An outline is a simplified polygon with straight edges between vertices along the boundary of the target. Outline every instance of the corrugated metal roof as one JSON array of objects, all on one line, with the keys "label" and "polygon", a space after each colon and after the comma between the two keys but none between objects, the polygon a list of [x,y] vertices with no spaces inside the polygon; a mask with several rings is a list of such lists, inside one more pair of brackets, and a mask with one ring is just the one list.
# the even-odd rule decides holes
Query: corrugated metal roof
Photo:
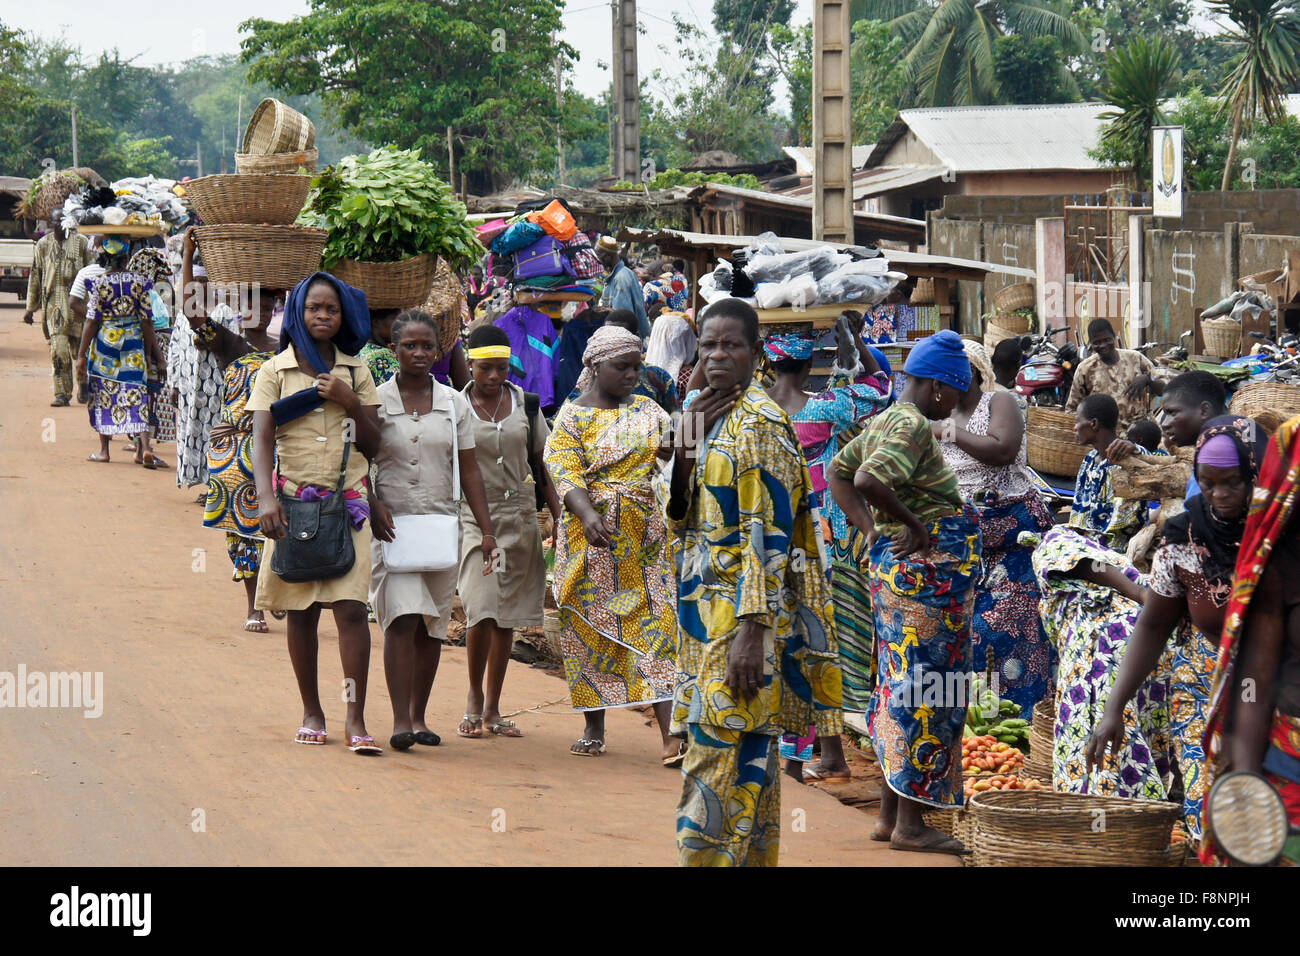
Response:
[{"label": "corrugated metal roof", "polygon": [[904,110],[880,139],[866,165],[881,165],[889,148],[909,130],[947,166],[958,173],[1036,170],[1094,170],[1106,168],[1087,153],[1096,146],[1102,124],[1100,115],[1113,107],[1099,103],[1046,105],[982,106]]},{"label": "corrugated metal roof", "polygon": [[[855,203],[867,198],[939,178],[947,172],[946,166],[890,166],[855,171],[853,199]],[[813,187],[809,182],[792,188],[780,191],[780,195],[796,198],[807,198],[812,195]]]},{"label": "corrugated metal roof", "polygon": [[[813,175],[814,171],[813,148],[805,146],[784,146],[782,151],[796,162],[796,172],[801,175]],[[859,169],[866,163],[867,159],[875,148],[875,144],[853,145],[851,161],[854,169]]]}]

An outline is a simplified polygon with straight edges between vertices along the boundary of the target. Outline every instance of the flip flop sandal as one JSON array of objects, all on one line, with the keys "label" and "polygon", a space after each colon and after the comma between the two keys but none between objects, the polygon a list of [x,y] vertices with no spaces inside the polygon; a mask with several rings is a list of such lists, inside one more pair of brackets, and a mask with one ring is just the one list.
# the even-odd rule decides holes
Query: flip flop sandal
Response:
[{"label": "flip flop sandal", "polygon": [[416,743],[416,735],[411,732],[397,733],[390,736],[390,746],[399,751],[405,751],[411,749]]},{"label": "flip flop sandal", "polygon": [[425,746],[438,746],[441,742],[441,738],[438,734],[427,731],[421,731],[414,734],[415,743]]},{"label": "flip flop sandal", "polygon": [[837,773],[831,773],[817,770],[809,766],[805,766],[802,771],[803,781],[807,783],[824,783],[834,785],[841,785],[851,782],[852,778],[851,772]]},{"label": "flip flop sandal", "polygon": [[99,463],[109,463],[111,459],[106,456],[102,456],[97,453],[88,456],[88,461]]},{"label": "flip flop sandal", "polygon": [[518,729],[514,721],[506,718],[502,718],[486,727],[492,735],[515,738],[520,738],[524,736],[523,732]]},{"label": "flip flop sandal", "polygon": [[[605,742],[593,739],[583,738],[578,740],[574,746],[584,748],[580,750],[570,749],[571,755],[592,757],[601,755],[606,752],[606,747]],[[598,745],[598,749],[593,750],[589,749],[594,745]]]},{"label": "flip flop sandal", "polygon": [[156,470],[158,466],[158,463],[152,453],[145,453],[142,459],[141,459],[136,462],[146,469],[151,470]]},{"label": "flip flop sandal", "polygon": [[[461,737],[475,739],[483,737],[483,731],[481,726],[477,732],[463,732],[458,725],[457,731],[457,735]],[[483,718],[481,714],[464,714],[462,717],[462,723],[467,722],[474,724],[481,724]]]},{"label": "flip flop sandal", "polygon": [[676,768],[681,766],[683,762],[686,754],[687,746],[683,741],[679,746],[678,752],[674,756],[662,758],[663,765],[667,768]]},{"label": "flip flop sandal", "polygon": [[255,618],[248,618],[243,627],[245,631],[255,633],[269,633],[269,625],[263,620],[259,620]]},{"label": "flip flop sandal", "polygon": [[357,753],[364,755],[380,755],[384,751],[374,741],[372,736],[368,735],[362,736],[354,736],[349,737],[349,743],[348,750]]},{"label": "flip flop sandal", "polygon": [[[325,730],[321,729],[315,729],[303,726],[299,728],[294,742],[299,744],[308,745],[324,745],[327,740],[327,734]],[[302,739],[305,737],[314,738],[319,739]]]},{"label": "flip flop sandal", "polygon": [[287,616],[288,612],[284,610],[272,610],[271,613],[273,618],[277,620],[284,620]]}]

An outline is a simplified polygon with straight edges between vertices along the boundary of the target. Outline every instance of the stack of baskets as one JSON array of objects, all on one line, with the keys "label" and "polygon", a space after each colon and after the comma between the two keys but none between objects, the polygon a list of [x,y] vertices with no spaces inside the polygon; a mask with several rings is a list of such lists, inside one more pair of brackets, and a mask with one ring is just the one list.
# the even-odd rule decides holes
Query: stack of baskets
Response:
[{"label": "stack of baskets", "polygon": [[315,128],[311,121],[301,114],[274,98],[267,98],[257,105],[245,131],[241,152],[236,153],[236,166],[239,173],[292,173],[301,170],[312,172],[316,171],[319,155],[315,145]]},{"label": "stack of baskets", "polygon": [[1058,408],[1030,405],[1028,409],[1027,452],[1029,466],[1037,471],[1056,476],[1075,476],[1089,449],[1076,443],[1073,431],[1075,416]]},{"label": "stack of baskets", "polygon": [[1271,432],[1276,431],[1281,424],[1300,413],[1300,388],[1288,384],[1256,382],[1240,387],[1233,395],[1229,408],[1232,413],[1253,419],[1264,428]]},{"label": "stack of baskets", "polygon": [[991,352],[1003,340],[1024,335],[1033,331],[1034,319],[1019,312],[996,312],[986,319],[984,338],[984,346]]},{"label": "stack of baskets", "polygon": [[1229,359],[1238,357],[1240,352],[1242,329],[1240,321],[1226,318],[1201,319],[1201,328],[1207,354],[1214,357]]},{"label": "stack of baskets", "polygon": [[1171,866],[1170,832],[1182,808],[1171,802],[1028,790],[991,790],[978,793],[968,803],[973,832],[971,864],[980,866]]},{"label": "stack of baskets", "polygon": [[297,174],[223,174],[204,177],[186,184],[187,196],[205,224],[194,231],[211,284],[218,287],[253,283],[269,289],[289,289],[319,269],[322,250],[328,235],[327,231],[291,225],[303,206],[310,184],[310,177]]},{"label": "stack of baskets", "polygon": [[1052,784],[1052,765],[1054,745],[1054,706],[1051,698],[1037,702],[1033,709],[1029,737],[1029,749],[1019,774],[1020,778],[1036,780],[1050,788]]}]

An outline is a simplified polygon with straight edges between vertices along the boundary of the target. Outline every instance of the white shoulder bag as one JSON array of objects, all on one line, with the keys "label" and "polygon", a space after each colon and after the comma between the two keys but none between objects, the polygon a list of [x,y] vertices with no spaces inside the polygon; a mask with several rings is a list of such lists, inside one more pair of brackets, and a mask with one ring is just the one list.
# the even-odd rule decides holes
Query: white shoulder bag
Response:
[{"label": "white shoulder bag", "polygon": [[381,543],[381,551],[386,568],[390,571],[402,573],[444,570],[459,565],[460,547],[459,500],[460,496],[457,424],[455,405],[448,388],[435,381],[439,389],[445,389],[450,413],[453,473],[452,498],[456,513],[452,515],[424,514],[394,516],[394,541]]}]

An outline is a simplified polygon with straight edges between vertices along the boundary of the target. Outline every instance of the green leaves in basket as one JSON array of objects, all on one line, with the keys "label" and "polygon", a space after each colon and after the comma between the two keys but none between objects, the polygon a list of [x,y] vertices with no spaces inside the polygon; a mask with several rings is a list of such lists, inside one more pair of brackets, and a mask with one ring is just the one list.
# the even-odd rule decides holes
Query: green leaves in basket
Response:
[{"label": "green leaves in basket", "polygon": [[330,234],[322,255],[322,268],[331,268],[343,259],[384,262],[398,261],[428,252],[447,261],[454,268],[463,268],[479,258],[484,251],[467,219],[465,206],[456,200],[450,187],[436,175],[435,167],[420,159],[420,151],[384,146],[362,156],[350,156],[318,173],[312,180],[312,190],[297,224],[327,229]]}]

